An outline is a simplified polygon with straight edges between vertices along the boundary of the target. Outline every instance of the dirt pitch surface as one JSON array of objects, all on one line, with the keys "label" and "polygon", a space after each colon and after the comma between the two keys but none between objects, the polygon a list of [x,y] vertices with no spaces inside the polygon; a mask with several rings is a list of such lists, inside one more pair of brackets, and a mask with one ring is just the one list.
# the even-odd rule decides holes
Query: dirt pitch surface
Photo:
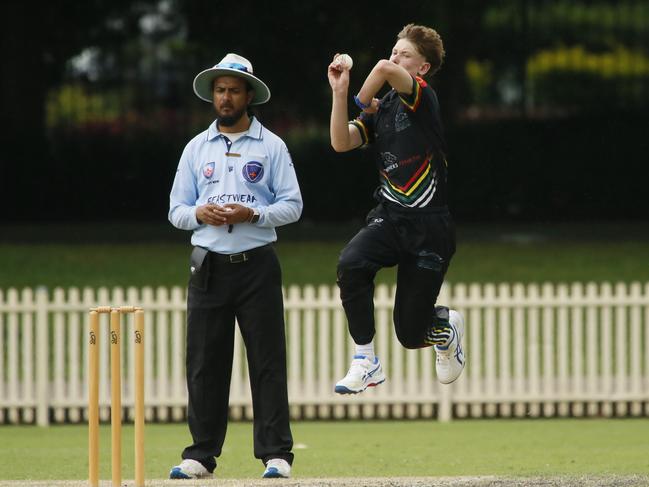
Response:
[{"label": "dirt pitch surface", "polygon": [[[343,478],[247,479],[173,480],[146,480],[146,487],[170,486],[184,487],[376,487],[514,487],[649,487],[649,476],[574,476],[532,477],[465,476],[461,477],[412,477],[390,478]],[[0,481],[0,487],[88,487],[88,481]],[[134,481],[127,480],[122,482],[123,487],[134,487]],[[100,487],[110,487],[112,482],[105,480],[100,482]]]}]

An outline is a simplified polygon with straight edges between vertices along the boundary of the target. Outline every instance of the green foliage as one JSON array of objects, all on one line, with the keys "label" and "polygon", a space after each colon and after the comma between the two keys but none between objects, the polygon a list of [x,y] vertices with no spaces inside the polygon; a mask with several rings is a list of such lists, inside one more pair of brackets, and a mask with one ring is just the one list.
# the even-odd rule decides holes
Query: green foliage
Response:
[{"label": "green foliage", "polygon": [[590,42],[604,42],[610,39],[630,39],[646,31],[649,20],[649,6],[647,2],[634,0],[612,1],[576,1],[572,0],[528,1],[522,2],[516,1],[500,2],[489,6],[484,17],[484,23],[487,30],[494,33],[500,33],[514,30],[519,31],[523,29],[525,18],[530,32],[535,38],[556,39],[570,33]]},{"label": "green foliage", "polygon": [[[596,52],[589,52],[583,46],[561,47],[539,51],[527,61],[527,74],[530,87],[530,94],[537,103],[565,105],[565,106],[590,104],[594,107],[604,105],[630,105],[638,99],[638,95],[649,96],[649,56],[638,50],[633,50],[618,44],[612,51]],[[599,99],[600,103],[593,103]]]},{"label": "green foliage", "polygon": [[475,59],[469,59],[466,64],[465,69],[471,95],[471,101],[476,104],[480,105],[489,103],[492,99],[492,95],[494,79],[494,74],[493,63],[488,60],[481,62]]},{"label": "green foliage", "polygon": [[489,6],[483,18],[484,43],[478,51],[469,58],[466,67],[472,102],[479,104],[498,105],[508,101],[512,92],[520,94],[513,99],[517,104],[525,101],[528,108],[552,106],[587,111],[617,107],[636,107],[649,103],[649,58],[647,54],[649,42],[649,3],[631,0],[619,2],[554,0],[550,1],[501,2]]},{"label": "green foliage", "polygon": [[554,49],[543,50],[538,52],[528,60],[527,73],[532,79],[557,71],[571,73],[571,74],[583,72],[596,76],[600,76],[604,78],[622,78],[634,76],[649,77],[649,57],[638,50],[631,50],[619,44],[614,50],[605,52],[588,52],[583,46],[561,47]]},{"label": "green foliage", "polygon": [[[635,0],[611,1],[510,1],[492,3],[477,10],[479,42],[467,42],[468,48],[459,51],[450,47],[449,54],[466,56],[452,61],[463,63],[465,68],[456,72],[467,80],[445,80],[446,72],[441,72],[441,85],[468,86],[468,93],[462,93],[462,102],[480,105],[506,105],[521,102],[524,95],[531,104],[550,104],[586,107],[608,105],[616,106],[643,103],[649,98],[647,91],[646,51],[649,44],[649,3]],[[124,9],[102,28],[117,37],[102,38],[95,61],[99,78],[89,83],[102,91],[89,94],[77,85],[62,85],[50,89],[47,111],[48,128],[66,125],[125,125],[124,130],[148,125],[153,120],[165,120],[165,108],[183,107],[184,125],[189,130],[202,129],[212,113],[194,99],[189,85],[197,70],[216,61],[212,45],[231,41],[230,29],[238,30],[237,22],[227,22],[219,15],[208,15],[206,7],[173,2],[163,5]],[[297,31],[291,33],[280,30],[277,44],[268,45],[266,55],[254,59],[256,70],[272,86],[275,102],[264,110],[267,117],[281,123],[289,119],[287,130],[300,130],[296,125],[311,124],[313,115],[321,127],[325,127],[330,94],[327,83],[322,78],[329,54],[321,45],[332,39],[348,44],[357,61],[349,90],[358,90],[364,74],[382,54],[376,48],[354,45],[354,37],[327,21],[333,12],[323,6],[308,28],[312,35]],[[288,50],[285,44],[309,51],[310,61],[302,66],[303,86],[295,86],[292,70],[278,70],[273,57]],[[276,20],[266,18],[269,14],[261,12],[252,18],[243,13],[250,30],[274,28]],[[238,38],[230,48],[251,56],[258,48],[257,38]],[[151,32],[138,26],[138,20],[144,13],[157,19]],[[386,50],[395,34],[377,27]],[[462,13],[449,2],[446,22]],[[295,9],[308,18],[312,8],[295,4]],[[423,7],[422,16],[438,14],[436,7]],[[439,21],[442,33],[448,29],[442,16]],[[304,99],[312,105],[307,113],[303,113]],[[525,71],[528,86],[522,86]],[[602,91],[607,91],[607,98],[600,97]],[[459,39],[467,33],[457,32]]]},{"label": "green foliage", "polygon": [[123,116],[123,105],[129,103],[128,99],[121,93],[115,90],[105,90],[100,92],[90,93],[82,84],[75,83],[64,85],[50,92],[46,101],[46,124],[49,129],[62,125],[88,126],[100,124],[114,124]]},{"label": "green foliage", "polygon": [[71,82],[52,89],[48,94],[45,110],[46,116],[46,128],[51,132],[59,130],[73,130],[87,133],[89,137],[98,133],[107,133],[114,136],[154,132],[156,137],[161,137],[160,132],[183,133],[188,138],[205,129],[214,119],[213,111],[208,104],[194,104],[184,112],[178,112],[156,103],[143,104],[138,100],[142,95],[143,87],[132,86],[126,87],[98,89],[90,84]]}]

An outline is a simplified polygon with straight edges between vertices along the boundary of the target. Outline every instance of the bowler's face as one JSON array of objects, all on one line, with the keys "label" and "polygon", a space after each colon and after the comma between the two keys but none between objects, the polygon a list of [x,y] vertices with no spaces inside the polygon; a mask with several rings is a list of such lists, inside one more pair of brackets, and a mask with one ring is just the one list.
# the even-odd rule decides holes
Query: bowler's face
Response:
[{"label": "bowler's face", "polygon": [[234,76],[221,76],[214,81],[213,88],[213,102],[218,118],[228,120],[238,120],[246,111],[249,104],[252,100],[254,93],[247,90],[247,85],[244,79]]},{"label": "bowler's face", "polygon": [[414,45],[406,39],[399,39],[393,48],[390,58],[390,61],[401,66],[413,76],[425,74],[429,70],[430,65],[423,56],[419,53]]}]

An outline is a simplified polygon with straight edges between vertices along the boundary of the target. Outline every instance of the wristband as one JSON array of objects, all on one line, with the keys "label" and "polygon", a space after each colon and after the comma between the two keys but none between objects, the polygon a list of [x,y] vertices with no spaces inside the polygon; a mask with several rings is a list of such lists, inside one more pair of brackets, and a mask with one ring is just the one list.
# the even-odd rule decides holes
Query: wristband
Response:
[{"label": "wristband", "polygon": [[371,105],[371,100],[369,104],[367,104],[367,105],[360,101],[360,100],[358,97],[358,95],[354,95],[353,99],[354,99],[355,104],[361,109],[363,110],[369,108]]}]

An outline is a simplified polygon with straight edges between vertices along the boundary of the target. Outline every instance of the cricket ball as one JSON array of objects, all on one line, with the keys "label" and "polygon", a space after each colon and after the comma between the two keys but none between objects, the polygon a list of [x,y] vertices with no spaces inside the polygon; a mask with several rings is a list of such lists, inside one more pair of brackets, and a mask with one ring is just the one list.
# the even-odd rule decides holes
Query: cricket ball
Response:
[{"label": "cricket ball", "polygon": [[334,62],[338,64],[341,68],[349,70],[351,69],[353,65],[353,61],[350,55],[346,54],[340,54],[335,58]]}]

